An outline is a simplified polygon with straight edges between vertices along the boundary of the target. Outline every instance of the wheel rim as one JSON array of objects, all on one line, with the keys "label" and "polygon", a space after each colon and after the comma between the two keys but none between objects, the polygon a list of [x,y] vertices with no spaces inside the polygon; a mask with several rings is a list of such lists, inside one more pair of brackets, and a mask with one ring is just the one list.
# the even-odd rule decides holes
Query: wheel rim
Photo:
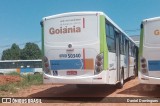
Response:
[{"label": "wheel rim", "polygon": [[121,76],[121,81],[120,81],[122,85],[124,84],[123,75],[122,73]]}]

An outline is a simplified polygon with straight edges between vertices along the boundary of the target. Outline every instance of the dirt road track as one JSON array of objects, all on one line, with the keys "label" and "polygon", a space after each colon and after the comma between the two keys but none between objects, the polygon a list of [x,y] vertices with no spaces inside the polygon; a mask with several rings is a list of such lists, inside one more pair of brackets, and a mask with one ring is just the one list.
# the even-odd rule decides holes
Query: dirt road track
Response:
[{"label": "dirt road track", "polygon": [[[135,79],[126,81],[123,88],[121,89],[117,89],[116,86],[107,85],[105,86],[99,86],[97,87],[93,86],[82,89],[77,88],[75,85],[53,85],[55,84],[46,85],[32,86],[32,87],[25,90],[21,90],[16,94],[7,95],[10,97],[54,97],[77,97],[98,97],[102,98],[111,97],[160,97],[160,87],[153,87],[153,89],[151,90],[143,90],[144,87],[138,83],[138,79],[137,78]],[[101,103],[101,100],[100,100],[95,103],[90,102],[86,103],[79,101],[76,103],[66,103],[62,101],[64,103],[55,103],[54,102],[54,106],[95,106],[106,106],[106,105],[109,106],[160,106],[160,103],[106,103]],[[25,104],[23,106],[43,106],[46,104],[32,104],[34,105]],[[23,104],[12,104],[12,106],[20,106]],[[53,104],[50,103],[46,105],[49,106],[53,106]],[[2,106],[9,106],[3,104]],[[1,104],[0,105],[1,106]]]},{"label": "dirt road track", "polygon": [[99,85],[98,87],[94,86],[88,86],[87,88],[81,89],[76,87],[76,85],[56,85],[52,84],[48,85],[32,86],[32,87],[25,90],[22,90],[16,94],[10,95],[8,96],[17,97],[160,97],[160,87],[154,86],[153,86],[152,90],[143,90],[144,86],[140,84],[139,85],[138,78],[135,79],[129,80],[128,79],[125,83],[123,88],[121,89],[117,89],[117,87],[112,85]]}]

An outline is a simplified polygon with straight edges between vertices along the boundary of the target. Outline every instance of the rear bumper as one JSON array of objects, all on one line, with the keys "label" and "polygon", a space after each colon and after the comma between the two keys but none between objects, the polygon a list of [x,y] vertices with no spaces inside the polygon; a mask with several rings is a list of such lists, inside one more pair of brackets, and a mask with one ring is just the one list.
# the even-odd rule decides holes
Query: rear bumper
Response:
[{"label": "rear bumper", "polygon": [[140,83],[145,84],[160,84],[160,78],[154,77],[152,77],[144,75],[139,71],[138,74],[138,76]]},{"label": "rear bumper", "polygon": [[105,84],[107,83],[106,78],[106,72],[108,71],[102,71],[100,74],[91,76],[84,76],[86,77],[80,76],[72,77],[62,76],[64,77],[60,76],[62,77],[56,76],[52,76],[44,73],[43,76],[43,83],[46,84],[50,83],[57,84]]}]

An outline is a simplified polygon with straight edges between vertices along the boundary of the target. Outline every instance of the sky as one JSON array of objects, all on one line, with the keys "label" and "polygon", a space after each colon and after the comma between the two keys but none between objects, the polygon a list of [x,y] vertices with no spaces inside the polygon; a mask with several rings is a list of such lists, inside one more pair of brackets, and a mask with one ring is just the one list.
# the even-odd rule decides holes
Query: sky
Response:
[{"label": "sky", "polygon": [[130,36],[135,35],[139,35],[140,31],[140,24],[143,19],[155,17],[160,16],[160,0],[0,0],[0,57],[4,49],[10,48],[13,43],[15,43],[20,46],[20,49],[24,47],[25,43],[29,42],[33,42],[39,45],[40,49],[41,47],[41,29],[40,22],[42,19],[44,17],[57,14],[66,12],[85,11],[101,11],[105,13],[123,30]]}]

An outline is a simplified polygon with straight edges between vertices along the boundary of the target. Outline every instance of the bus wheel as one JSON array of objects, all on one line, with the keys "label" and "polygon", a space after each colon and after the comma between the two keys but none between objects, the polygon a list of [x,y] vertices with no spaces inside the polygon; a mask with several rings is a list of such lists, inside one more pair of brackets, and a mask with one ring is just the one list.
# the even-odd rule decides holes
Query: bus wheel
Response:
[{"label": "bus wheel", "polygon": [[124,82],[124,71],[122,69],[120,77],[120,81],[117,85],[118,89],[119,89],[123,88]]},{"label": "bus wheel", "polygon": [[40,73],[39,72],[35,72],[34,75],[40,75]]},{"label": "bus wheel", "polygon": [[5,75],[2,73],[0,73],[0,75]]}]

